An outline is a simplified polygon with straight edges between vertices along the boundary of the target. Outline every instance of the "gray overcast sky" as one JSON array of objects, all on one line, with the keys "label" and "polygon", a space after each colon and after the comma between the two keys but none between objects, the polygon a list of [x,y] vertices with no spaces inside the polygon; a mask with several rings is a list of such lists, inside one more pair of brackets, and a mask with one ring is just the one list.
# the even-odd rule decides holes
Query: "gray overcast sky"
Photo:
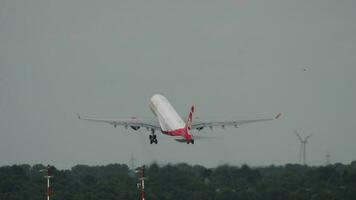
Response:
[{"label": "gray overcast sky", "polygon": [[[155,161],[159,163],[182,162],[212,166],[225,163],[259,165],[298,163],[299,143],[292,131],[296,128],[304,135],[314,133],[308,146],[308,163],[315,165],[324,164],[326,151],[330,152],[332,162],[348,163],[355,159],[356,145],[355,123],[356,115],[356,66],[356,0],[240,0],[218,1],[212,0],[190,1],[83,0],[0,0],[0,165],[24,163],[49,163],[61,168],[69,168],[76,164],[89,164],[128,163],[132,154],[140,164]],[[148,105],[150,97],[157,92],[166,96],[185,120],[191,103],[196,104],[196,113],[200,118],[235,119],[246,119],[269,116],[282,111],[283,117],[279,121],[247,125],[238,129],[233,128],[206,130],[199,133],[218,137],[211,140],[197,140],[195,145],[180,144],[159,134],[159,145],[148,145],[148,135],[144,130],[136,132],[103,124],[90,123],[77,120],[75,114],[80,113],[86,116],[109,118],[144,117],[153,117]]]}]

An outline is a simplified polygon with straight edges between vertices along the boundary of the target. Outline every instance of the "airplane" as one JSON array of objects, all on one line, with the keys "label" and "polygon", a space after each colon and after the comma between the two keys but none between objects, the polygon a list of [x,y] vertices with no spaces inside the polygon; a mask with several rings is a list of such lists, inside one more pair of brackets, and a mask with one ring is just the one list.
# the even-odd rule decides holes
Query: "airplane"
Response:
[{"label": "airplane", "polygon": [[249,120],[231,121],[207,121],[195,120],[193,123],[193,114],[196,106],[192,105],[188,116],[185,123],[182,119],[167,99],[167,98],[160,94],[156,94],[151,97],[149,105],[151,110],[157,119],[155,120],[141,120],[136,118],[117,120],[106,119],[84,118],[78,114],[78,119],[96,122],[100,122],[107,123],[114,126],[115,128],[118,126],[123,126],[127,129],[129,127],[136,131],[142,127],[146,129],[152,133],[149,136],[150,144],[158,144],[157,136],[154,132],[159,131],[163,134],[174,137],[176,141],[189,144],[189,143],[194,144],[194,137],[191,133],[192,130],[197,130],[199,131],[208,126],[211,130],[216,126],[220,127],[225,128],[225,126],[233,126],[236,128],[243,124],[259,122],[269,121],[277,119],[282,115],[279,112],[275,117],[256,119]]}]

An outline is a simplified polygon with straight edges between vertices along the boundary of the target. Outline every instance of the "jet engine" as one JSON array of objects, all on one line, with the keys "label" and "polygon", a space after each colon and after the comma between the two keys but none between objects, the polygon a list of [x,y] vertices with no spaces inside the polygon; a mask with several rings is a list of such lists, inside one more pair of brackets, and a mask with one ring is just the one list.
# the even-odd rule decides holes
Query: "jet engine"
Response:
[{"label": "jet engine", "polygon": [[134,130],[138,130],[140,127],[141,126],[129,126]]}]

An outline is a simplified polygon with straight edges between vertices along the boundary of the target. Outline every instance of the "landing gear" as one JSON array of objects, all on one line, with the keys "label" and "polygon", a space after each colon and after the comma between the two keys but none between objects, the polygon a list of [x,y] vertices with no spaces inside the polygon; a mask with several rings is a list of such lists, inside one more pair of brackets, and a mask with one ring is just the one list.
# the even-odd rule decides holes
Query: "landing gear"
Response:
[{"label": "landing gear", "polygon": [[149,135],[150,144],[154,144],[153,143],[157,144],[158,143],[157,136],[153,134],[154,135]]},{"label": "landing gear", "polygon": [[191,144],[189,143],[194,144],[194,139],[191,140],[186,142],[188,143],[186,144]]}]

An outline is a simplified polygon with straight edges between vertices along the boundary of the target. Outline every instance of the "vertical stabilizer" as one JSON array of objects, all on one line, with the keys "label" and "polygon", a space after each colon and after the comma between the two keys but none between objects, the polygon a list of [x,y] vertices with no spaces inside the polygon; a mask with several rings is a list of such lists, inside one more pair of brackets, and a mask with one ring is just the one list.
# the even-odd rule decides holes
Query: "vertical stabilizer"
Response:
[{"label": "vertical stabilizer", "polygon": [[185,128],[189,130],[191,129],[192,121],[194,110],[195,109],[193,104],[191,107],[191,109],[188,116],[186,123],[186,127]]}]

